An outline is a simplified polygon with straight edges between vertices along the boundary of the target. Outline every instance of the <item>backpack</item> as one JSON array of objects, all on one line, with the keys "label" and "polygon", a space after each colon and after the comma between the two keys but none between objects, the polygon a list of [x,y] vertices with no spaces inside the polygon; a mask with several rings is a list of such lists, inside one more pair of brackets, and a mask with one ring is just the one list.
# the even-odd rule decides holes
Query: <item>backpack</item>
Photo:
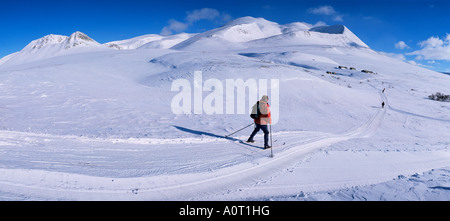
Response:
[{"label": "backpack", "polygon": [[257,119],[259,118],[261,113],[259,107],[259,100],[252,108],[252,113],[251,111],[250,117],[253,119]]}]

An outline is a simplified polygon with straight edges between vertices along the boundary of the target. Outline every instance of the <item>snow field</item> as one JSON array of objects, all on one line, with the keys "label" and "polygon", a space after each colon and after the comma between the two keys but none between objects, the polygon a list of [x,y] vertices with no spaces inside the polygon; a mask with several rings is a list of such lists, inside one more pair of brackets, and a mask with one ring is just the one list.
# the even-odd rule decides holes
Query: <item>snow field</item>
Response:
[{"label": "snow field", "polygon": [[[261,19],[246,17],[220,28],[196,35],[169,36],[165,37],[145,36],[113,43],[123,47],[121,51],[101,45],[75,32],[72,41],[54,36],[48,36],[27,46],[23,51],[2,59],[0,65],[0,200],[383,200],[448,200],[449,170],[448,134],[450,104],[427,99],[428,95],[437,92],[449,94],[450,77],[384,56],[370,49],[344,26],[311,29],[309,25],[301,23],[281,25]],[[225,84],[227,79],[279,79],[279,122],[273,126],[274,158],[270,158],[269,150],[262,150],[262,134],[257,134],[255,144],[242,143],[251,132],[251,127],[227,139],[223,137],[251,123],[248,114],[173,114],[169,101],[178,93],[170,90],[173,81],[181,78],[193,83],[194,71],[202,71],[203,79],[216,79]],[[165,40],[173,40],[174,47],[167,49]],[[247,110],[254,103],[246,97]],[[338,69],[338,64],[357,69]],[[64,50],[60,46],[83,46]],[[37,55],[35,60],[28,60],[26,56]],[[374,74],[362,73],[361,70],[371,70]],[[34,45],[45,50],[35,52]],[[204,90],[202,99],[209,94]],[[383,100],[386,108],[380,108]]]}]

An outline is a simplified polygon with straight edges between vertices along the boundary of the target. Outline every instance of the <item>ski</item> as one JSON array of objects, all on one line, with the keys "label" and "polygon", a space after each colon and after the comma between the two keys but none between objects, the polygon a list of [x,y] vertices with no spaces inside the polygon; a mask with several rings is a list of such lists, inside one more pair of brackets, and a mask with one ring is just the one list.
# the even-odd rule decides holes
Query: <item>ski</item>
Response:
[{"label": "ski", "polygon": [[[257,146],[264,150],[267,150],[272,149],[270,148],[264,148],[263,145],[259,146],[258,144],[262,144],[262,142],[260,141],[255,141],[251,142],[245,141],[239,141],[239,143],[253,145],[253,146]],[[281,142],[279,143],[274,144],[276,145],[272,145],[272,148],[282,147],[281,146],[287,145],[286,144],[286,142],[281,143]],[[276,140],[275,140],[274,143],[278,141]]]}]

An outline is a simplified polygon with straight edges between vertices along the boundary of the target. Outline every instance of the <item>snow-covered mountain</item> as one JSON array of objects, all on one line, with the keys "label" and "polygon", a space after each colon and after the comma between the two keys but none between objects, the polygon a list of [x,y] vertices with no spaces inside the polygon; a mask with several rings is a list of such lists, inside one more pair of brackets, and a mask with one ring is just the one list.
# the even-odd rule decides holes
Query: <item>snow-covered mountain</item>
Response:
[{"label": "snow-covered mountain", "polygon": [[[22,50],[0,59],[0,172],[0,200],[305,200],[449,200],[450,156],[448,134],[450,130],[450,103],[431,100],[428,96],[437,92],[449,94],[450,76],[432,71],[386,56],[371,49],[346,27],[341,25],[315,27],[301,22],[281,25],[261,18],[244,17],[230,22],[222,27],[197,34],[181,34],[169,36],[147,35],[102,45],[79,31],[69,36],[49,35],[32,42]],[[260,132],[252,145],[244,142],[252,131],[252,127],[241,129],[253,122],[249,115],[250,108],[258,98],[251,98],[250,92],[267,93],[276,124],[271,125],[274,157],[270,158],[270,150],[262,150],[263,136]],[[180,114],[173,111],[172,104],[191,106],[191,110]],[[215,107],[216,112],[195,113],[195,107]],[[240,114],[237,106],[242,99],[244,112]],[[251,85],[239,91],[239,85]],[[255,83],[259,88],[250,90]],[[224,136],[241,130],[229,137]],[[182,102],[175,101],[182,96]]]},{"label": "snow-covered mountain", "polygon": [[292,29],[288,28],[281,35],[277,35],[266,38],[256,40],[248,43],[250,47],[254,47],[263,45],[268,46],[280,46],[311,45],[315,45],[349,47],[355,47],[370,48],[346,27],[342,25],[334,25],[332,26],[324,26],[314,27],[307,30]]},{"label": "snow-covered mountain", "polygon": [[78,31],[69,36],[66,40],[67,41],[62,42],[63,45],[65,50],[78,47],[102,47],[100,44],[85,34]]},{"label": "snow-covered mountain", "polygon": [[18,52],[3,58],[0,60],[0,64],[12,65],[34,61],[53,57],[73,52],[83,51],[83,48],[96,49],[105,49],[106,47],[97,42],[82,32],[77,31],[69,36],[57,35],[51,34],[38,39],[31,42],[20,51]]},{"label": "snow-covered mountain", "polygon": [[282,34],[281,26],[276,23],[268,21],[262,18],[244,17],[231,21],[222,27],[198,34],[172,47],[174,49],[199,49],[206,47],[213,49],[243,48],[244,47],[241,43],[247,42],[253,40],[260,39]]},{"label": "snow-covered mountain", "polygon": [[336,46],[369,47],[355,35],[346,27],[342,25],[338,25],[314,27],[308,24],[299,22],[283,25],[268,21],[262,18],[244,17],[230,22],[222,27],[205,32],[192,37],[183,42],[173,47],[173,49],[184,50],[182,49],[192,50],[206,48],[217,50],[227,50],[231,48],[238,49],[264,45],[268,46],[285,45],[325,45]]},{"label": "snow-covered mountain", "polygon": [[325,45],[338,46],[365,47],[369,47],[363,42],[346,27],[342,25],[325,26],[315,27],[306,23],[298,22],[282,25],[267,20],[263,18],[257,18],[246,16],[229,22],[224,26],[212,30],[197,34],[190,34],[184,33],[167,36],[163,36],[155,34],[150,34],[136,37],[129,39],[109,42],[102,45],[86,35],[78,31],[69,36],[56,35],[52,34],[45,36],[30,43],[23,49],[19,52],[6,56],[0,60],[0,64],[13,65],[53,57],[64,54],[74,48],[102,49],[109,48],[122,50],[145,49],[165,49],[170,48],[176,50],[204,50],[205,47],[209,50],[219,50],[240,49],[263,45],[267,46],[310,45]]}]

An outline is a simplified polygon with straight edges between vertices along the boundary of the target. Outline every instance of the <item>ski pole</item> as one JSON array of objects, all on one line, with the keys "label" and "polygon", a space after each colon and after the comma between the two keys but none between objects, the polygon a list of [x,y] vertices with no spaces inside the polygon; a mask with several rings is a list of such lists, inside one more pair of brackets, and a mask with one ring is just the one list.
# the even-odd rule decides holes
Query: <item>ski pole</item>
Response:
[{"label": "ski pole", "polygon": [[254,124],[252,123],[243,128],[239,129],[239,130],[234,132],[230,134],[225,136],[225,138],[226,138],[238,132],[251,126],[252,125]]},{"label": "ski pole", "polygon": [[270,157],[273,158],[273,148],[272,137],[272,133],[271,124],[269,125],[270,129],[270,139],[271,145],[270,150],[271,148],[271,153]]}]

